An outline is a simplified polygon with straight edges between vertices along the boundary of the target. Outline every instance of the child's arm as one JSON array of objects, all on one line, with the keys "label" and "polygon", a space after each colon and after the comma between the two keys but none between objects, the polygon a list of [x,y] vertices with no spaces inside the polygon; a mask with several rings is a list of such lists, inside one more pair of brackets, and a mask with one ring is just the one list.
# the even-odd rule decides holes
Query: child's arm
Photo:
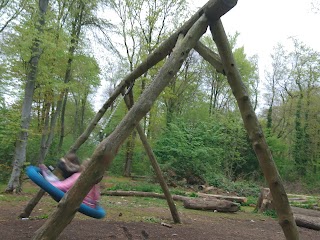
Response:
[{"label": "child's arm", "polygon": [[52,173],[44,164],[40,164],[39,167],[41,170],[41,172],[43,176],[46,180],[50,182],[59,181],[59,178]]},{"label": "child's arm", "polygon": [[80,173],[76,173],[74,174],[68,178],[66,178],[66,179],[62,181],[58,181],[50,182],[52,185],[61,190],[65,192],[66,192],[73,186],[80,175]]}]

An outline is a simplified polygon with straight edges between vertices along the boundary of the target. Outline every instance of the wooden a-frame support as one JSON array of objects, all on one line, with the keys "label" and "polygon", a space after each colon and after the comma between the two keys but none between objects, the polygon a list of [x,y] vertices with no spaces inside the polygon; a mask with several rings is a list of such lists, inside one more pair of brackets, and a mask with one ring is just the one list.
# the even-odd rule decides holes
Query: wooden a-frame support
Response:
[{"label": "wooden a-frame support", "polygon": [[187,57],[189,52],[195,45],[201,36],[205,33],[208,26],[208,18],[203,14],[190,29],[181,42],[177,42],[175,48],[166,62],[148,88],[143,92],[138,100],[132,107],[113,132],[98,145],[91,158],[89,165],[81,175],[75,184],[64,196],[59,203],[56,209],[45,223],[37,230],[33,239],[56,239],[67,225],[69,224],[74,217],[82,201],[93,185],[101,181],[106,169],[109,167],[119,148],[144,116],[149,112],[154,102],[178,71]]},{"label": "wooden a-frame support", "polygon": [[[112,94],[103,105],[101,109],[97,113],[85,130],[78,138],[75,142],[69,149],[68,153],[75,153],[88,138],[107,110],[121,93],[129,86],[134,83],[134,81],[170,54],[178,38],[179,34],[186,34],[188,31],[204,12],[211,13],[215,16],[221,16],[235,6],[237,1],[210,1],[197,12],[185,23],[178,29],[156,49],[147,57],[147,59],[140,64],[119,83]],[[165,196],[168,196],[167,200],[174,222],[180,222],[178,215],[172,200],[172,198],[168,190],[166,190],[167,187],[161,172],[157,173],[160,169],[155,159],[147,148],[148,148],[145,143],[143,143],[152,165],[154,169]],[[207,53],[209,49],[199,42],[198,42],[195,48],[199,53],[217,69],[217,71],[222,73],[222,64],[217,54],[211,53]],[[29,217],[34,208],[42,198],[45,193],[41,188],[37,193],[28,203],[19,216],[21,218],[25,218]],[[141,141],[143,141],[140,136]]]},{"label": "wooden a-frame support", "polygon": [[[132,107],[114,131],[105,139],[101,142],[92,155],[90,164],[73,187],[59,203],[57,208],[41,228],[38,229],[33,239],[56,239],[67,225],[71,222],[80,204],[93,185],[99,182],[102,178],[106,169],[109,167],[119,148],[134,128],[137,128],[139,133],[139,122],[151,108],[154,101],[178,71],[185,60],[190,50],[194,48],[220,72],[226,75],[229,83],[235,96],[246,128],[264,174],[273,195],[276,210],[278,214],[280,224],[287,239],[294,240],[299,239],[299,235],[288,200],[286,193],[268,147],[260,125],[254,112],[248,95],[234,60],[227,38],[220,20],[220,17],[236,5],[237,0],[211,0],[201,9],[181,28],[177,31],[165,42],[160,47],[167,46],[161,50],[166,52],[156,52],[159,48],[147,58],[153,60],[152,64],[147,62],[141,68],[141,65],[131,73],[132,79],[121,82],[114,94],[118,96],[129,83],[141,75],[156,63],[158,59],[162,60],[166,56],[176,43],[174,50],[148,89],[146,89],[137,102]],[[206,51],[206,47],[197,41],[206,30],[209,23],[213,38],[216,43],[221,59],[213,53]],[[179,34],[185,35],[181,43],[176,41]],[[74,144],[70,151],[77,149],[81,144],[77,146]],[[116,97],[113,99],[109,99],[111,104]],[[131,103],[127,103],[129,107]]]}]

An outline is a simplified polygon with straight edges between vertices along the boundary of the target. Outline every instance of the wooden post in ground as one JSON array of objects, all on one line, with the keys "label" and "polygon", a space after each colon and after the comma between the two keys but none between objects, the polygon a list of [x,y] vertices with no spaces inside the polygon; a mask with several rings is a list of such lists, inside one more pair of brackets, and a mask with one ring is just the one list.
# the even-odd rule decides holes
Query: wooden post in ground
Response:
[{"label": "wooden post in ground", "polygon": [[266,141],[261,127],[253,108],[245,86],[241,79],[241,77],[233,56],[227,37],[222,24],[220,20],[210,22],[210,27],[213,39],[216,43],[227,78],[238,104],[241,113],[245,128],[248,134],[255,152],[259,161],[260,166],[269,185],[273,199],[273,203],[279,218],[279,221],[287,240],[299,240],[299,234],[287,196],[279,174]]},{"label": "wooden post in ground", "polygon": [[[141,142],[142,142],[146,152],[148,156],[152,166],[156,174],[158,180],[166,199],[173,219],[174,223],[181,223],[180,217],[171,194],[167,185],[164,178],[155,156],[150,145],[149,144],[146,136],[139,122],[136,127],[136,129],[139,135]],[[134,104],[130,102],[128,96],[125,96],[124,100],[129,110],[132,106]],[[132,90],[128,93],[132,96]],[[180,40],[179,38],[177,42],[181,41]],[[182,38],[184,37],[181,34]],[[133,99],[133,97],[130,98]]]}]

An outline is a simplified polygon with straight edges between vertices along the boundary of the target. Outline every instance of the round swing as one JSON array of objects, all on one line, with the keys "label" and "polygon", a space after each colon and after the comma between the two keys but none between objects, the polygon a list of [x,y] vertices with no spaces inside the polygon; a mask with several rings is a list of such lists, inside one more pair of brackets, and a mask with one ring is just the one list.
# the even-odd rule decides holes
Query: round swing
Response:
[{"label": "round swing", "polygon": [[[28,166],[26,170],[26,172],[30,179],[36,184],[49,194],[55,201],[59,202],[63,197],[65,193],[59,189],[55,187],[43,177],[41,173],[40,168],[33,166]],[[98,206],[94,207],[96,208],[92,208],[82,203],[78,211],[90,217],[96,218],[99,219],[104,218],[106,214],[105,210],[102,207]]]}]

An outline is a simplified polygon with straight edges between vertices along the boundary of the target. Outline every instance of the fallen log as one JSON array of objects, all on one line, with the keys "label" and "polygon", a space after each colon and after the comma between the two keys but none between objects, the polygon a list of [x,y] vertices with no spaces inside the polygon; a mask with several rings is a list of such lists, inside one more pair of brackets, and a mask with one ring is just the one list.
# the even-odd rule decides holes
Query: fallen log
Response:
[{"label": "fallen log", "polygon": [[[130,196],[143,197],[147,197],[156,198],[165,199],[165,198],[164,194],[162,194],[151,192],[133,191],[127,191],[118,190],[114,191],[104,191],[100,194],[102,195],[117,196]],[[183,201],[187,199],[189,199],[189,197],[182,196],[178,195],[172,195],[173,200],[179,201]]]},{"label": "fallen log", "polygon": [[207,194],[198,192],[197,194],[199,197],[206,198],[214,198],[219,199],[226,200],[239,203],[243,203],[247,202],[247,198],[245,197],[231,196],[223,195],[211,194]]},{"label": "fallen log", "polygon": [[320,230],[320,219],[319,217],[309,216],[298,214],[294,214],[294,216],[297,226],[306,228],[316,230]]},{"label": "fallen log", "polygon": [[207,200],[209,199],[202,199],[196,198],[198,199],[188,199],[184,201],[184,207],[188,209],[205,210],[210,210],[214,211],[215,210],[219,212],[237,212],[239,209],[239,204],[226,200],[213,199]]},{"label": "fallen log", "polygon": [[292,211],[294,215],[304,215],[313,217],[317,217],[319,220],[320,222],[320,211],[311,209],[308,209],[296,207],[291,206]]},{"label": "fallen log", "polygon": [[[307,209],[296,207],[291,206],[291,209],[297,226],[311,229],[316,230],[320,230],[320,211],[309,209]],[[263,212],[267,210],[273,209],[272,198],[270,190],[267,188],[263,188],[260,193],[260,195],[257,203],[256,208],[259,212]],[[304,197],[303,195],[299,200]],[[289,200],[290,202],[290,197]]]},{"label": "fallen log", "polygon": [[[100,194],[102,195],[117,196],[127,196],[148,197],[164,199],[166,197],[162,194],[152,192],[132,191],[126,191],[118,190],[112,191],[108,190],[110,191],[104,191]],[[238,203],[245,203],[248,199],[244,197],[230,196],[220,195],[211,194],[197,193],[198,197],[204,198],[208,200],[217,199],[226,200]],[[179,201],[183,201],[188,199],[192,199],[194,198],[184,196],[176,195],[172,195],[173,200]]]}]

